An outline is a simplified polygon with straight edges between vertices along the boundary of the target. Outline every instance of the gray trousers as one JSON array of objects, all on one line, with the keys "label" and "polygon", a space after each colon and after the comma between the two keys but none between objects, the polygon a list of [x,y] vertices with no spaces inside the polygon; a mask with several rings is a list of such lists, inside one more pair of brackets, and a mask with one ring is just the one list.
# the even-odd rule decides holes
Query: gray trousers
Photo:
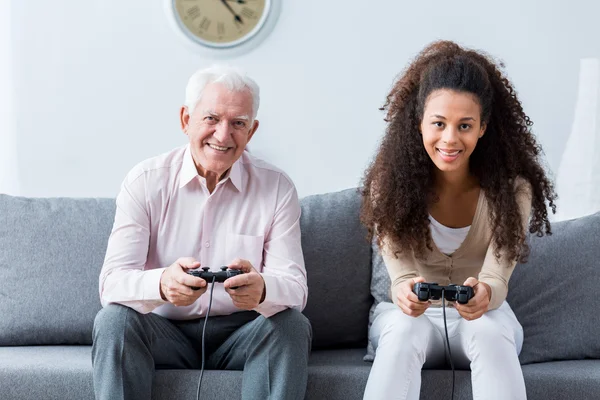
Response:
[{"label": "gray trousers", "polygon": [[[117,304],[111,304],[100,311],[94,321],[92,357],[94,389],[97,400],[140,399],[149,400],[151,396],[152,382],[155,369],[201,369],[201,341],[204,318],[185,321],[170,320],[154,314],[141,314],[130,308]],[[307,381],[307,366],[311,343],[312,331],[308,319],[297,310],[289,309],[267,318],[253,311],[235,313],[228,316],[209,316],[205,336],[205,369],[243,370],[242,400],[254,399],[304,399]]]}]

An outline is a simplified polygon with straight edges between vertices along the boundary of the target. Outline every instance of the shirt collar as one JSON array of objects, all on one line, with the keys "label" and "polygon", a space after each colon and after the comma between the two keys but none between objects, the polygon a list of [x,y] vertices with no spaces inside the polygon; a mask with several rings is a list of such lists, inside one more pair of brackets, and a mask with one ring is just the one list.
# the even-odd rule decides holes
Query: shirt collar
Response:
[{"label": "shirt collar", "polygon": [[229,178],[234,186],[236,187],[239,192],[243,192],[242,179],[242,174],[241,170],[242,168],[242,164],[241,160],[244,155],[242,153],[242,156],[234,163],[230,169],[229,174]]},{"label": "shirt collar", "polygon": [[179,184],[179,188],[186,186],[189,182],[198,176],[198,174],[191,152],[189,145],[187,145],[183,157],[183,161],[180,173]]},{"label": "shirt collar", "polygon": [[[187,145],[184,153],[179,182],[179,189],[185,186],[192,180],[199,176],[191,152],[189,145]],[[241,161],[242,156],[232,166],[222,181],[230,180],[236,189],[241,193],[243,188],[242,182]]]}]

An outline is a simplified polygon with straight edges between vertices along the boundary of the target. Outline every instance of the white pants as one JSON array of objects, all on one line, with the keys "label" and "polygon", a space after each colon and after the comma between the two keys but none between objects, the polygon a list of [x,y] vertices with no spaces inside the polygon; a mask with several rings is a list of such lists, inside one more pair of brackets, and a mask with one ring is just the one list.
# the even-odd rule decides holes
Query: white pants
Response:
[{"label": "white pants", "polygon": [[[375,317],[369,336],[376,351],[376,356],[369,377],[364,396],[367,400],[384,400],[391,399],[414,400],[419,399],[422,367],[431,368],[446,366],[446,346],[442,308],[429,307],[423,315],[416,318],[405,315],[400,308],[391,303],[380,303],[375,309]],[[469,321],[462,318],[454,308],[446,307],[446,316],[451,353],[455,368],[466,369],[470,367],[474,400],[526,400],[526,391],[521,368],[518,358],[523,342],[523,330],[508,303],[504,302],[498,309],[487,312],[477,320]]]}]

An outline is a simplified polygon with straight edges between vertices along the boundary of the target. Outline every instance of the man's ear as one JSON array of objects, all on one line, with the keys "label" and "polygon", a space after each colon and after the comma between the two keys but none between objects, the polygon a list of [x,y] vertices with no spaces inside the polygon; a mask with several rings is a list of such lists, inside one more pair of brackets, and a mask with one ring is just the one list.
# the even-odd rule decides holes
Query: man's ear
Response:
[{"label": "man's ear", "polygon": [[189,125],[189,121],[190,117],[187,106],[182,106],[180,110],[180,122],[182,131],[187,135],[187,130]]},{"label": "man's ear", "polygon": [[254,134],[257,130],[259,125],[259,121],[257,120],[255,120],[251,129],[248,134],[248,138],[247,142],[249,142],[253,136]]}]

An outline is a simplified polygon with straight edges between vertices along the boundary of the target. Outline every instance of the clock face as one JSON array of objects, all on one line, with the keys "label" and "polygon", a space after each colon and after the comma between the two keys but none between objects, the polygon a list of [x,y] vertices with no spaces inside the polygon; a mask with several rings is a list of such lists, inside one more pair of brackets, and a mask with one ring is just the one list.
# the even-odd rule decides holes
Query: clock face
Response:
[{"label": "clock face", "polygon": [[256,34],[265,22],[270,6],[270,0],[173,0],[173,4],[178,21],[187,34],[194,40],[202,44],[212,47],[231,47],[244,42]]}]

